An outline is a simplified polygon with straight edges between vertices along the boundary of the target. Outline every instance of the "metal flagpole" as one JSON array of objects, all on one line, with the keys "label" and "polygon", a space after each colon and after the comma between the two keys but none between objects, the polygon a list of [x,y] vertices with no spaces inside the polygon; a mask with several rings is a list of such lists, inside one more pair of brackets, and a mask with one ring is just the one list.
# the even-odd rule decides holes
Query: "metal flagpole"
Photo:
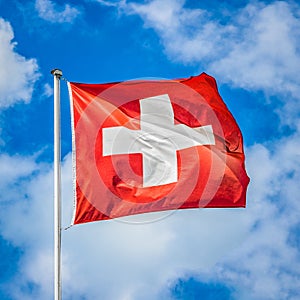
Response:
[{"label": "metal flagpole", "polygon": [[54,300],[61,300],[61,235],[61,149],[60,140],[61,136],[60,131],[60,79],[62,75],[62,71],[58,69],[55,69],[50,72],[54,77]]}]

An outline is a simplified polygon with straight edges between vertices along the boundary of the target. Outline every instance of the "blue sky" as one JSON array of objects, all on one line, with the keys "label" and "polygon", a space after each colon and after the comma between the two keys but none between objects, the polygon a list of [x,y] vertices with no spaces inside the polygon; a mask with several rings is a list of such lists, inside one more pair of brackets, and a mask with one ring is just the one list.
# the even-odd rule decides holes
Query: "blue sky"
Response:
[{"label": "blue sky", "polygon": [[[62,265],[63,269],[63,299],[275,299],[298,299],[300,292],[300,124],[300,5],[295,1],[209,1],[159,0],[139,1],[71,0],[67,1],[51,0],[0,1],[0,266],[0,299],[53,299],[53,206],[52,202],[53,96],[51,69],[59,67],[69,81],[95,83],[126,80],[144,77],[179,78],[206,72],[216,78],[221,95],[239,124],[244,136],[247,169],[250,179],[246,209],[208,209],[179,211],[158,222],[137,225],[111,221],[75,226],[63,233]],[[66,83],[62,82],[62,142],[63,223],[66,227],[71,221],[72,209],[72,181],[70,115]]]}]

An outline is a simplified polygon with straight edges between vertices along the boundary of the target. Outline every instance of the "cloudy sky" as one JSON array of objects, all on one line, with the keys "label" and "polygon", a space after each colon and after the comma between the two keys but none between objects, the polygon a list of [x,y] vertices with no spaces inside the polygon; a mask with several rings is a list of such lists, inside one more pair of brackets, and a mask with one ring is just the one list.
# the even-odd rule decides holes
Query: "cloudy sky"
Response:
[{"label": "cloudy sky", "polygon": [[[53,299],[53,166],[53,79],[49,71],[57,67],[62,69],[66,80],[93,83],[119,81],[144,77],[179,78],[199,74],[204,71],[216,78],[221,95],[236,119],[244,135],[247,171],[251,179],[248,192],[246,209],[204,209],[179,211],[160,221],[139,225],[117,221],[107,221],[75,226],[62,233],[63,299],[147,299],[258,299],[299,299],[300,289],[300,35],[300,5],[295,1],[241,1],[151,0],[147,1],[71,0],[0,0],[0,262],[0,299]],[[62,80],[62,148],[63,226],[69,226],[72,214],[72,179],[70,117],[67,87]]]}]

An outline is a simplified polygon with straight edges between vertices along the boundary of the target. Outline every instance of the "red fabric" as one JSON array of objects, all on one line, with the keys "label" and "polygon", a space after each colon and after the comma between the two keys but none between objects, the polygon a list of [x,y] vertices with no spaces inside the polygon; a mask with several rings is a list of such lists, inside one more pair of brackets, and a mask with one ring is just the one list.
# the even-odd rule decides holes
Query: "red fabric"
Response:
[{"label": "red fabric", "polygon": [[[74,219],[74,224],[114,218],[134,214],[166,210],[206,207],[245,207],[246,201],[246,191],[249,180],[245,170],[242,135],[236,122],[218,93],[216,82],[210,75],[203,74],[185,79],[148,81],[130,81],[122,83],[94,84],[70,83],[70,90],[73,113],[73,132],[76,187],[76,203]],[[103,128],[122,126],[134,130],[139,130],[140,105],[139,100],[163,94],[169,95],[174,113],[174,124],[184,124],[193,128],[212,124],[215,140],[215,145],[203,145],[177,151],[178,173],[178,182],[152,187],[142,187],[143,170],[142,165],[142,154],[122,154],[106,156],[102,156]]]}]

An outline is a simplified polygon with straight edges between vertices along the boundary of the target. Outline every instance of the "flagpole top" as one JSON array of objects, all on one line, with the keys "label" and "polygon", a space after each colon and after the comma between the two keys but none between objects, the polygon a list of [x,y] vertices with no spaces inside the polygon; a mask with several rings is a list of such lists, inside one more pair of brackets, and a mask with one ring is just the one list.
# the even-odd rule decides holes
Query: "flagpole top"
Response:
[{"label": "flagpole top", "polygon": [[51,69],[51,74],[54,76],[58,77],[59,79],[62,75],[62,71],[59,69],[53,69],[52,71]]}]

